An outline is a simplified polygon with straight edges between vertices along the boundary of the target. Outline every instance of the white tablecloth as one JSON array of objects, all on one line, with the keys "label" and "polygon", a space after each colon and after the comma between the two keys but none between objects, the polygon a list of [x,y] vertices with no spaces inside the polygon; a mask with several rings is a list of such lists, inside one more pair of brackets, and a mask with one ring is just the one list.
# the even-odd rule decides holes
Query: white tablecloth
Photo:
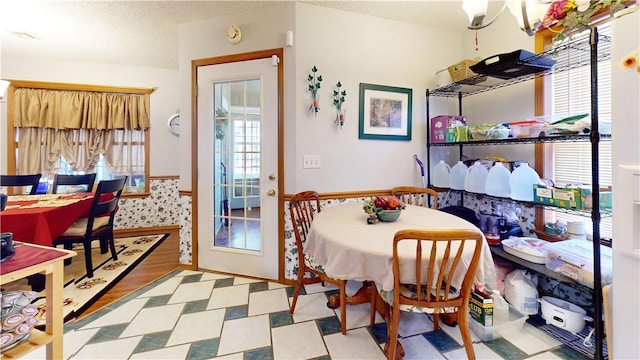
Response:
[{"label": "white tablecloth", "polygon": [[[393,289],[392,248],[394,234],[399,230],[413,228],[443,229],[462,228],[477,229],[474,225],[459,217],[441,211],[409,205],[402,212],[398,220],[390,223],[380,222],[376,224],[367,224],[367,216],[363,210],[361,202],[324,207],[314,218],[305,245],[304,252],[312,257],[314,263],[322,265],[327,275],[339,279],[368,281],[375,281],[385,290]],[[474,283],[483,284],[495,289],[496,271],[489,247],[485,240]],[[415,257],[415,251],[407,248],[406,257]],[[402,279],[403,282],[411,283],[411,279]],[[455,287],[460,285],[461,280],[456,284],[454,280]]]}]

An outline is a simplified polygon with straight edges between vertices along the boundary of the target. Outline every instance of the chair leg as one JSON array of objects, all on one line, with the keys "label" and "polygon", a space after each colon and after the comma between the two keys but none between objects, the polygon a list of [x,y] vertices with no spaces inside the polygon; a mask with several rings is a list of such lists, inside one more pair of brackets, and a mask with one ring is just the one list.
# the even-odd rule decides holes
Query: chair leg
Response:
[{"label": "chair leg", "polygon": [[476,359],[473,347],[473,345],[470,333],[468,316],[464,316],[468,313],[468,309],[459,309],[458,314],[458,323],[459,329],[461,333],[466,354],[468,359],[472,360]]},{"label": "chair leg", "polygon": [[91,239],[84,241],[85,263],[88,278],[92,278],[93,276],[92,258],[91,249]]},{"label": "chair leg", "polygon": [[100,252],[101,254],[105,254],[108,250],[107,248],[108,246],[107,241],[108,243],[108,239],[106,236],[102,236],[97,240],[99,240],[100,248]]},{"label": "chair leg", "polygon": [[346,300],[346,280],[339,280],[339,291],[341,311],[341,331],[344,336],[346,333],[346,305],[347,307]]},{"label": "chair leg", "polygon": [[396,357],[398,337],[399,311],[399,307],[395,306],[392,310],[391,321],[387,321],[388,334],[387,339],[388,349],[387,358],[390,360],[394,360]]},{"label": "chair leg", "polygon": [[117,254],[115,247],[115,242],[114,238],[113,233],[110,234],[106,236],[108,243],[109,241],[109,245],[111,252],[112,258],[115,262],[116,261],[118,257]]},{"label": "chair leg", "polygon": [[434,326],[433,327],[434,331],[438,331],[439,329],[439,313],[435,312],[434,314],[433,312],[433,322]]},{"label": "chair leg", "polygon": [[[69,242],[70,243],[63,243],[63,248],[66,250],[72,250],[72,246],[73,244]],[[67,266],[71,264],[72,262],[72,258],[68,258],[64,260],[64,266]]]},{"label": "chair leg", "polygon": [[299,269],[298,276],[294,290],[293,298],[290,309],[290,314],[294,314],[295,308],[297,301],[298,295],[302,285],[304,274],[305,274],[304,269]]}]

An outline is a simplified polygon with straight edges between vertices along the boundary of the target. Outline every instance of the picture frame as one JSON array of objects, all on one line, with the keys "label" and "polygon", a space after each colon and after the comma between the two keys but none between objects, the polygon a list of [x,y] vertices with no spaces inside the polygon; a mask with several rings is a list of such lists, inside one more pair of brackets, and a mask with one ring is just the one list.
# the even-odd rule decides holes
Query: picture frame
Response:
[{"label": "picture frame", "polygon": [[396,140],[402,140],[407,141],[411,140],[412,118],[412,89],[363,83],[360,83],[359,90],[359,139]]}]

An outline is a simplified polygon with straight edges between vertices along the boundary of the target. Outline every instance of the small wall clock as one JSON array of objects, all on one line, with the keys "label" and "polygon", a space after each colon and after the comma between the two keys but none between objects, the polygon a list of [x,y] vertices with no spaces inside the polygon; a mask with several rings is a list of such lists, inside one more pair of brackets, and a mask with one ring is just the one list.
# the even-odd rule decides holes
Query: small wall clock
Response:
[{"label": "small wall clock", "polygon": [[232,25],[228,27],[226,37],[227,35],[227,40],[232,44],[237,44],[241,41],[242,35],[242,33],[240,27],[235,25]]},{"label": "small wall clock", "polygon": [[180,115],[181,114],[178,113],[171,115],[168,120],[167,125],[171,133],[178,136],[180,135]]}]

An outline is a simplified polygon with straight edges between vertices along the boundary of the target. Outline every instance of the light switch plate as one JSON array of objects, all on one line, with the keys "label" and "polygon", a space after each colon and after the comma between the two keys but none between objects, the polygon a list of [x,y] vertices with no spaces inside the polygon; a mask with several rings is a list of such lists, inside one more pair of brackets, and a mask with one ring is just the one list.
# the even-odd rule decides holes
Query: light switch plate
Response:
[{"label": "light switch plate", "polygon": [[319,155],[304,155],[303,158],[303,169],[316,169],[321,167],[321,156]]}]

